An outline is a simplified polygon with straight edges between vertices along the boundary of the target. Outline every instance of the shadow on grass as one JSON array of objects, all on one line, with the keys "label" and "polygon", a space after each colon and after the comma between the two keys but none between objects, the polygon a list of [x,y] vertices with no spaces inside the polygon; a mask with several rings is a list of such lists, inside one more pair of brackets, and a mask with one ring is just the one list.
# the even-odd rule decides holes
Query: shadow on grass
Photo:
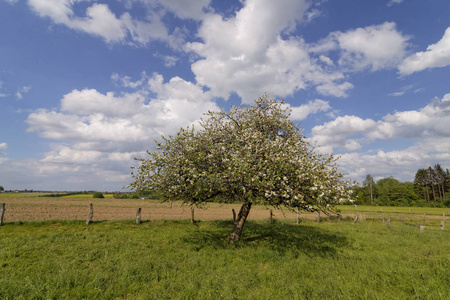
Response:
[{"label": "shadow on grass", "polygon": [[192,232],[184,238],[185,242],[191,244],[193,250],[199,251],[204,248],[229,249],[239,249],[246,248],[250,249],[267,248],[276,251],[281,255],[285,255],[287,252],[296,253],[303,253],[310,256],[332,256],[337,253],[337,249],[348,245],[349,243],[346,237],[339,233],[329,231],[325,229],[306,225],[299,225],[280,223],[270,224],[251,221],[247,221],[244,227],[241,239],[238,243],[232,244],[227,241],[233,227],[233,222],[229,221],[217,221],[212,223],[212,227],[203,227]]}]

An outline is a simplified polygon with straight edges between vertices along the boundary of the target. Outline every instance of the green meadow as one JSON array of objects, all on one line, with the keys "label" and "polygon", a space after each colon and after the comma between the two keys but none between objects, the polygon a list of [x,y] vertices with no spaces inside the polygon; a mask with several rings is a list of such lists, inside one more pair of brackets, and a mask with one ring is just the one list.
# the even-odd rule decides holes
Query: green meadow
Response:
[{"label": "green meadow", "polygon": [[60,221],[8,223],[0,227],[0,299],[450,299],[450,231],[431,226],[421,233],[417,227],[393,221],[390,228],[377,220],[368,220],[354,223],[348,218],[339,223],[337,219],[328,219],[320,223],[303,219],[299,225],[281,221],[270,224],[266,221],[250,221],[245,225],[242,240],[236,244],[228,244],[227,239],[233,222],[225,221],[198,222],[192,225],[189,221],[146,221],[139,225],[129,221],[102,221],[89,224],[79,221]]}]

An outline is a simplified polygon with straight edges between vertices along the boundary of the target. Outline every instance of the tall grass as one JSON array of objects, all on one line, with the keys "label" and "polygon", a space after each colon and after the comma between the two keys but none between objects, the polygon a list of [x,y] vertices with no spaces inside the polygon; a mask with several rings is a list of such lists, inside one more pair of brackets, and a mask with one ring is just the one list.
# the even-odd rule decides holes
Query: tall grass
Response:
[{"label": "tall grass", "polygon": [[300,225],[277,222],[271,225],[266,222],[249,222],[245,225],[242,242],[231,246],[226,240],[233,224],[225,221],[190,223],[186,221],[166,221],[162,220],[135,225],[131,221],[95,222],[87,227],[82,221],[9,223],[0,228],[0,299],[176,299],[428,299],[450,299],[450,232],[431,228],[422,233],[416,227],[393,223],[390,228],[377,222],[366,221],[359,223],[326,221],[322,223],[302,221]]},{"label": "tall grass", "polygon": [[408,207],[386,206],[379,206],[359,205],[355,206],[351,205],[340,205],[336,207],[343,213],[368,212],[388,213],[407,214],[418,214],[437,215],[441,216],[445,213],[449,217],[450,208],[426,207]]}]

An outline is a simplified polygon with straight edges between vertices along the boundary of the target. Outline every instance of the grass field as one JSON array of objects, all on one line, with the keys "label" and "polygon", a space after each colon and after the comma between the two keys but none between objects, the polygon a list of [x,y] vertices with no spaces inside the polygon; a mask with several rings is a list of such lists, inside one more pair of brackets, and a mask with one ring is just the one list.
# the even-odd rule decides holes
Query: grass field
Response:
[{"label": "grass field", "polygon": [[228,221],[210,221],[191,224],[187,221],[169,221],[159,220],[136,225],[129,221],[110,221],[96,222],[87,226],[81,221],[60,221],[9,223],[0,227],[0,299],[265,299],[450,299],[450,232],[431,227],[421,234],[417,227],[394,222],[390,228],[378,222],[366,221],[357,223],[330,221],[319,223],[304,219],[299,225],[279,221],[272,225],[265,221],[249,221],[245,228],[242,241],[235,245],[228,244],[227,238],[233,224]]},{"label": "grass field", "polygon": [[[242,241],[232,246],[226,240],[232,228],[231,208],[238,209],[240,205],[222,205],[211,202],[206,210],[196,210],[196,219],[201,221],[191,225],[189,208],[156,201],[125,199],[93,199],[88,194],[59,198],[33,197],[36,195],[1,194],[0,203],[6,203],[5,225],[0,227],[0,299],[450,299],[450,229],[440,230],[439,225],[447,209],[427,208],[352,206],[338,206],[344,217],[342,223],[336,218],[326,218],[320,223],[316,222],[317,214],[301,214],[301,224],[295,224],[295,213],[275,210],[275,224],[268,223],[269,210],[265,207],[254,206],[244,229]],[[94,223],[85,226],[89,203],[94,203]],[[137,207],[142,207],[142,225],[133,224]],[[430,224],[422,234],[418,227],[406,223]],[[391,228],[381,222],[380,216],[391,219]],[[360,213],[360,221],[353,223],[356,213]]]}]

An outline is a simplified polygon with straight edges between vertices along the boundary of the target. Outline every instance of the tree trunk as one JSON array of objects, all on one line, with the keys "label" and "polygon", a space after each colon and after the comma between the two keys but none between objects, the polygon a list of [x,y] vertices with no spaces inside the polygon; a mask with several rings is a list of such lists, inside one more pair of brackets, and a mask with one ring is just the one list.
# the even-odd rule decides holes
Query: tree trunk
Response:
[{"label": "tree trunk", "polygon": [[374,182],[370,181],[370,191],[371,203],[372,207],[374,205],[373,200],[373,183]]},{"label": "tree trunk", "polygon": [[235,223],[234,222],[234,227],[229,239],[230,242],[236,242],[240,240],[240,235],[241,237],[242,230],[250,211],[252,203],[244,202],[242,205]]}]

